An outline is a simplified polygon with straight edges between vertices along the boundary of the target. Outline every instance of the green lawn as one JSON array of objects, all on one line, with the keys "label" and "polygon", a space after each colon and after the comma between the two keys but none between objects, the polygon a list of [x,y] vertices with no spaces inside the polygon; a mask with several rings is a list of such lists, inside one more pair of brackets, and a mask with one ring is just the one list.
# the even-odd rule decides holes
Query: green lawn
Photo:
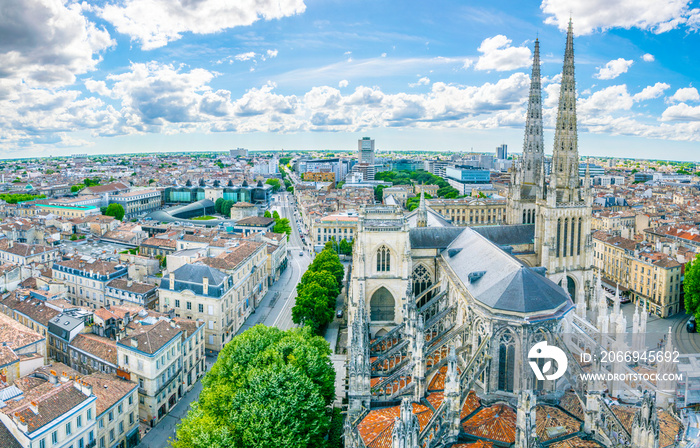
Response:
[{"label": "green lawn", "polygon": [[195,217],[189,219],[196,220],[208,220],[217,219],[216,217],[207,215],[208,216]]}]

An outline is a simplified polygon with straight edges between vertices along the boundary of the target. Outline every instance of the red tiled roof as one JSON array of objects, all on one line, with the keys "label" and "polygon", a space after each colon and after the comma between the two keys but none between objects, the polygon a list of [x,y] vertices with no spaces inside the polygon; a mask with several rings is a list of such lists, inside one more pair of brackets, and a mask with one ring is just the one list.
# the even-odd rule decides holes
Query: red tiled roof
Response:
[{"label": "red tiled roof", "polygon": [[490,440],[513,444],[515,439],[516,413],[512,408],[504,404],[498,404],[483,409],[468,420],[462,423],[463,430],[468,434],[477,437]]},{"label": "red tiled roof", "polygon": [[[359,433],[368,448],[390,448],[392,442],[391,437],[395,420],[400,414],[399,406],[389,407],[391,408],[376,409],[369,412],[358,426]],[[413,409],[413,413],[416,415],[421,431],[425,426],[434,412],[427,407],[417,403],[412,403]]]},{"label": "red tiled roof", "polygon": [[565,412],[555,407],[543,405],[538,405],[536,408],[536,431],[539,439],[543,442],[575,433],[581,429],[581,422],[565,413]]}]

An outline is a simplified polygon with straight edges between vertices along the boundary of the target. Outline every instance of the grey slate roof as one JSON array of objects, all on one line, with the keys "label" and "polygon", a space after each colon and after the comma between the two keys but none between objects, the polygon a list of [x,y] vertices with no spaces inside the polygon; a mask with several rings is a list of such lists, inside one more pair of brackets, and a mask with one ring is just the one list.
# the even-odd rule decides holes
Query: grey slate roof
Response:
[{"label": "grey slate roof", "polygon": [[466,229],[463,227],[422,227],[420,228],[414,227],[409,229],[409,237],[412,250],[413,249],[446,249],[454,239]]},{"label": "grey slate roof", "polygon": [[488,240],[474,229],[467,228],[440,254],[475,299],[491,309],[530,316],[544,317],[564,314],[574,307],[567,293],[558,285],[533,270],[502,250],[494,243]]},{"label": "grey slate roof", "polygon": [[[231,286],[230,282],[227,282],[228,275],[215,268],[206,265],[200,262],[192,264],[186,264],[177,269],[173,272],[175,280],[174,290],[179,291],[190,290],[199,295],[205,295],[211,297],[221,297]],[[161,281],[160,289],[170,289],[170,280],[169,276],[164,276]],[[208,278],[208,290],[207,294],[203,294],[203,279]]]},{"label": "grey slate roof", "polygon": [[[427,207],[427,227],[435,228],[440,227],[452,227],[453,225],[450,220],[446,219],[440,214],[429,207]],[[405,216],[411,228],[417,227],[418,215],[419,208],[417,208]]]},{"label": "grey slate roof", "polygon": [[509,245],[515,245],[532,244],[534,241],[535,224],[518,224],[516,225],[477,226],[472,229],[490,241],[500,246]]}]

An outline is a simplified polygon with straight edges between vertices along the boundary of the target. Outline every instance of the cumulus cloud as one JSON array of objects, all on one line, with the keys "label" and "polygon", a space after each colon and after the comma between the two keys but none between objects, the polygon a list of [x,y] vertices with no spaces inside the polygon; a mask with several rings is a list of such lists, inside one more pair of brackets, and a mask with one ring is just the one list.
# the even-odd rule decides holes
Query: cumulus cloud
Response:
[{"label": "cumulus cloud", "polygon": [[479,58],[475,66],[476,70],[485,70],[508,71],[529,66],[531,63],[531,52],[529,48],[525,47],[510,47],[512,41],[503,35],[498,35],[491,38],[485,39],[477,50],[483,54]]},{"label": "cumulus cloud", "polygon": [[430,84],[430,79],[427,77],[422,77],[415,83],[411,83],[410,82],[409,87],[415,87],[423,85],[426,85]]},{"label": "cumulus cloud", "polygon": [[693,87],[686,88],[681,88],[676,91],[673,96],[668,99],[673,102],[679,102],[700,101],[700,95],[697,89]]},{"label": "cumulus cloud", "polygon": [[268,49],[266,52],[267,57],[269,58],[273,58],[277,57],[278,53],[278,50],[276,49]]},{"label": "cumulus cloud", "polygon": [[115,44],[106,29],[97,27],[83,16],[80,6],[76,4],[65,5],[61,0],[28,0],[4,3],[0,15],[0,68],[2,81],[6,87],[8,83],[23,82],[33,86],[56,87],[72,84],[78,75],[92,71],[101,60],[99,53]]},{"label": "cumulus cloud", "polygon": [[635,27],[644,30],[649,30],[655,33],[662,33],[677,28],[682,25],[697,29],[697,19],[698,11],[689,7],[691,0],[670,0],[662,1],[654,0],[620,1],[598,0],[589,0],[584,2],[573,0],[543,0],[540,7],[546,16],[545,23],[556,25],[563,31],[568,27],[569,17],[573,17],[575,32],[580,35],[589,34],[597,30],[605,30],[618,27],[628,29]]},{"label": "cumulus cloud", "polygon": [[641,57],[643,61],[648,62],[653,62],[655,61],[655,57],[651,54],[647,53],[641,56]]},{"label": "cumulus cloud", "polygon": [[668,107],[662,114],[661,119],[663,121],[700,121],[700,106],[693,107],[683,103],[682,103]]},{"label": "cumulus cloud", "polygon": [[593,76],[599,79],[605,80],[614,79],[621,75],[621,74],[626,73],[633,63],[633,60],[626,60],[622,58],[617,58],[619,59],[609,61],[604,67],[599,67],[599,72]]},{"label": "cumulus cloud", "polygon": [[249,52],[238,54],[234,56],[234,59],[238,61],[247,61],[255,58],[256,57],[256,53],[251,51],[252,52]]},{"label": "cumulus cloud", "polygon": [[133,40],[139,42],[145,51],[165,46],[169,42],[180,39],[183,33],[210,34],[234,27],[249,25],[261,19],[266,20],[278,19],[303,13],[306,7],[303,0],[238,0],[234,2],[224,2],[216,0],[186,0],[174,2],[170,0],[120,0],[114,3],[95,8],[98,14],[113,25],[119,33],[128,35]]},{"label": "cumulus cloud", "polygon": [[648,86],[638,93],[633,96],[634,101],[641,101],[648,100],[660,97],[665,91],[670,88],[670,84],[658,82],[652,86]]},{"label": "cumulus cloud", "polygon": [[341,80],[339,83],[339,87],[342,88],[347,87],[349,84],[348,80]]}]

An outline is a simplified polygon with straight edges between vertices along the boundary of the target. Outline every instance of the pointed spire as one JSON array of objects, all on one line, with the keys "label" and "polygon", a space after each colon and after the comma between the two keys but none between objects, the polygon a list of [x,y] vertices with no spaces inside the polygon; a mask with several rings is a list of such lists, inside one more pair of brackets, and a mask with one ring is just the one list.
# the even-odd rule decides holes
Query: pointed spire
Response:
[{"label": "pointed spire", "polygon": [[573,35],[573,25],[570,19],[567,33],[566,46],[563,66],[553,152],[552,167],[552,178],[557,190],[557,200],[564,202],[578,202],[580,198],[580,191],[578,175],[578,166],[579,162],[577,136],[576,95],[575,80]]},{"label": "pointed spire", "polygon": [[535,39],[535,44],[531,77],[531,82],[529,94],[523,150],[523,154],[520,162],[518,180],[521,185],[541,185],[543,182],[540,166],[544,163],[544,143],[542,127],[541,71],[540,70],[540,61],[539,40]]}]

